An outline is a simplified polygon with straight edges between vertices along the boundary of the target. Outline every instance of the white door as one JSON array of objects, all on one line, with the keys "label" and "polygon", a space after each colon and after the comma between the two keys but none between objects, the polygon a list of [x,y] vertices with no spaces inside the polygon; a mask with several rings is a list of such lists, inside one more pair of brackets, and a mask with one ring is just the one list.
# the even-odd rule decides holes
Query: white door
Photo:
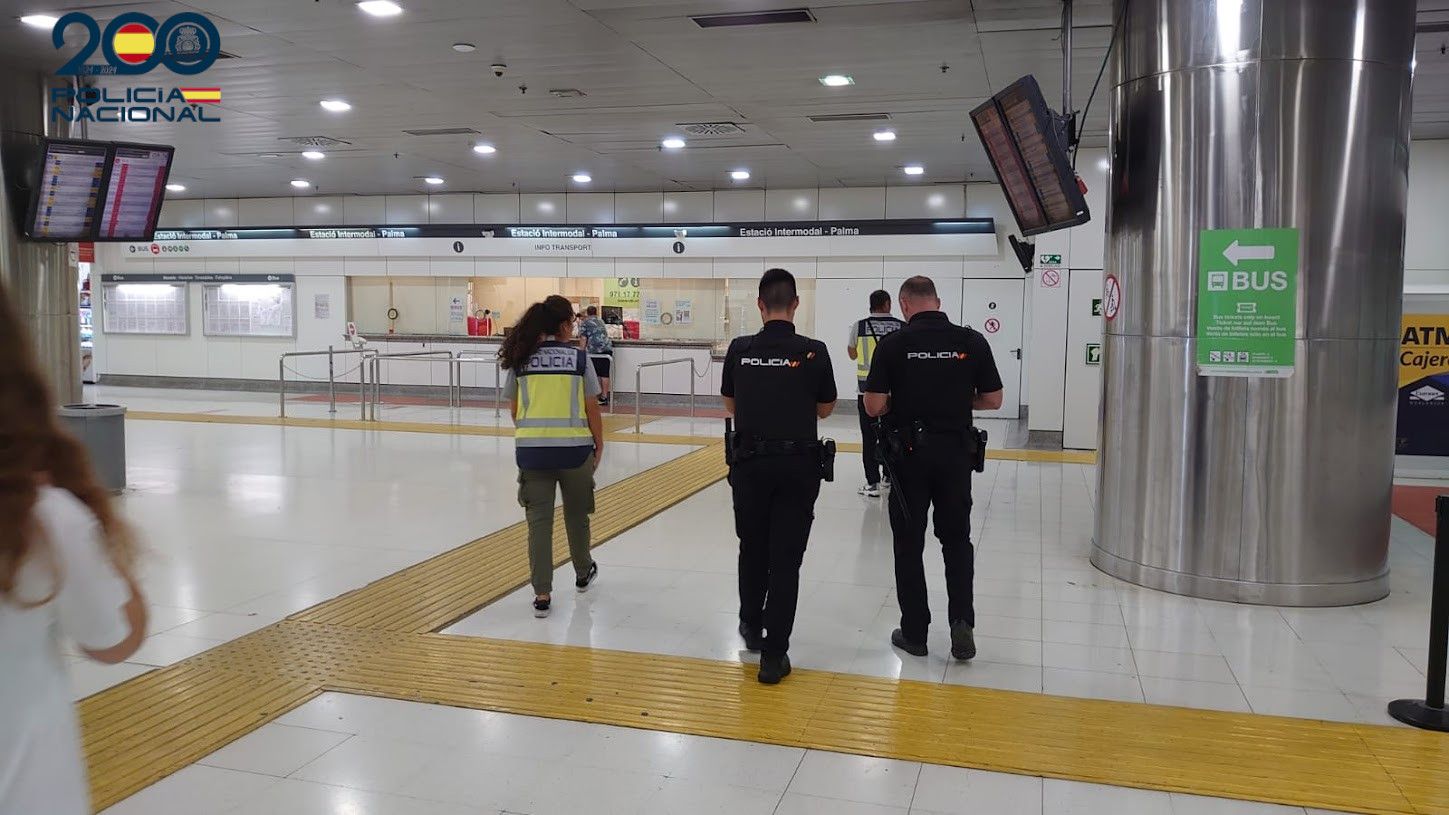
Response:
[{"label": "white door", "polygon": [[1023,311],[1024,281],[1019,278],[1007,279],[964,279],[962,302],[962,323],[984,334],[989,343],[1004,386],[1003,407],[997,411],[977,412],[978,417],[1014,419],[1019,418],[1020,410],[1023,333]]},{"label": "white door", "polygon": [[833,367],[839,398],[853,400],[857,393],[856,363],[849,358],[847,340],[852,326],[869,312],[869,295],[881,287],[881,278],[871,278],[820,278],[815,281],[816,297],[814,337],[826,344]]}]

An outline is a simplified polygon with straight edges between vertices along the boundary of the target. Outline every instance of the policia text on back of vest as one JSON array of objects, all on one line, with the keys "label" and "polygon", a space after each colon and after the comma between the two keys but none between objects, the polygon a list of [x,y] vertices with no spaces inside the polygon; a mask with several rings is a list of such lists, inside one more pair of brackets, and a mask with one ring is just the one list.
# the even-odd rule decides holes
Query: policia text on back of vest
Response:
[{"label": "policia text on back of vest", "polygon": [[548,448],[592,446],[592,438],[585,411],[585,368],[588,363],[586,354],[575,347],[556,342],[545,342],[517,372],[519,409],[516,423],[515,440],[520,466],[532,466],[530,451]]}]

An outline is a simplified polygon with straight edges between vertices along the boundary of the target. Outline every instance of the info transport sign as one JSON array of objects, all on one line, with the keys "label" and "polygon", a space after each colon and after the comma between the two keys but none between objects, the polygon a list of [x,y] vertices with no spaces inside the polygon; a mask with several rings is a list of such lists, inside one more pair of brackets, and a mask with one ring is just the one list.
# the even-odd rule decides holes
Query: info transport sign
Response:
[{"label": "info transport sign", "polygon": [[1201,230],[1199,243],[1198,304],[1196,319],[1196,362],[1199,375],[1241,377],[1289,377],[1293,372],[1295,357],[1296,314],[1300,237],[1297,228],[1273,229],[1233,229]]}]

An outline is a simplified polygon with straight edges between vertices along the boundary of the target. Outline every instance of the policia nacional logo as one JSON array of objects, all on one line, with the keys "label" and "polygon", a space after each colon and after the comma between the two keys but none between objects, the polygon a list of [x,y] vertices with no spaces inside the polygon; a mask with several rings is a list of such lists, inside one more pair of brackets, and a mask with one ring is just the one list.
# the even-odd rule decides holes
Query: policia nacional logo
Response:
[{"label": "policia nacional logo", "polygon": [[1400,357],[1396,452],[1407,455],[1449,455],[1449,366],[1449,315],[1405,314],[1404,318]]}]

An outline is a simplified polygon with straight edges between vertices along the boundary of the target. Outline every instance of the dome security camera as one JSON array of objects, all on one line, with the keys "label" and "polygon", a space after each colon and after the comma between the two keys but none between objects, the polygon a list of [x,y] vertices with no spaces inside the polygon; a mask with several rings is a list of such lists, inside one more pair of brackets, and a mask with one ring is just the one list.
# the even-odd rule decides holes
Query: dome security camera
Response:
[{"label": "dome security camera", "polygon": [[499,62],[501,63],[495,63],[490,66],[494,76],[499,78],[503,77],[507,68],[506,64]]}]

